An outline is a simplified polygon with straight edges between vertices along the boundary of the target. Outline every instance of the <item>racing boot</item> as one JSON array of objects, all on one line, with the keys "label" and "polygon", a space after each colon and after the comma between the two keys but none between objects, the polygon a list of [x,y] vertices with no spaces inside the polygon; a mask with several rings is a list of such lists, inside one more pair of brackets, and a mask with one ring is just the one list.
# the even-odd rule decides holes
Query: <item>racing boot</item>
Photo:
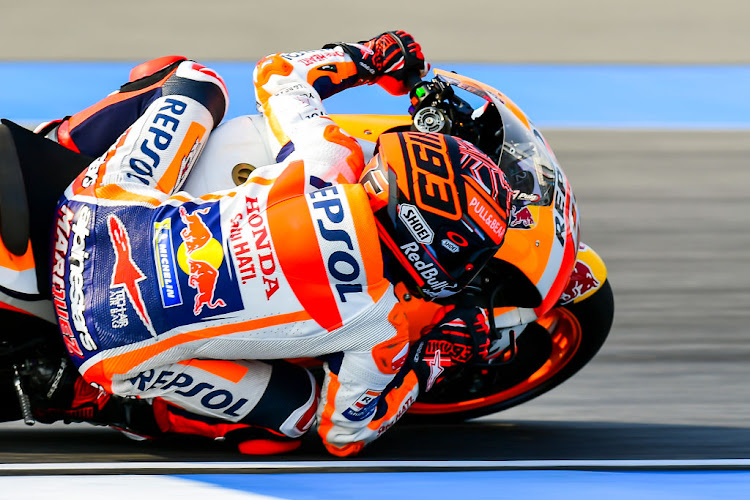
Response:
[{"label": "racing boot", "polygon": [[[301,439],[291,437],[269,428],[239,422],[235,423],[215,418],[198,415],[164,401],[157,397],[153,404],[154,415],[162,432],[166,434],[178,434],[198,436],[227,442],[230,446],[234,446],[240,453],[250,455],[273,455],[291,452],[301,446]],[[304,416],[306,428],[311,424],[316,406],[312,406],[310,412]]]},{"label": "racing boot", "polygon": [[150,439],[160,436],[161,432],[154,417],[152,408],[148,401],[114,396],[86,382],[71,363],[65,357],[53,362],[36,361],[26,363],[23,372],[22,384],[29,395],[33,417],[41,423],[51,423],[59,421],[66,423],[81,422],[112,427],[135,439]]}]

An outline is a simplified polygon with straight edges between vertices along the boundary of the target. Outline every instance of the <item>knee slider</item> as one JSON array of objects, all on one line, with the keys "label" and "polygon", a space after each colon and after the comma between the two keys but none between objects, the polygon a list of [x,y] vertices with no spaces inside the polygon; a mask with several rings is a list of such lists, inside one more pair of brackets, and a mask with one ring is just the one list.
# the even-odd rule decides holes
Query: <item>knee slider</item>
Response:
[{"label": "knee slider", "polygon": [[214,128],[220,123],[226,113],[228,106],[228,94],[225,83],[217,73],[206,67],[191,61],[183,61],[177,68],[176,72],[170,76],[162,86],[162,96],[173,95],[179,95],[188,97],[200,103],[208,109],[214,119]]}]

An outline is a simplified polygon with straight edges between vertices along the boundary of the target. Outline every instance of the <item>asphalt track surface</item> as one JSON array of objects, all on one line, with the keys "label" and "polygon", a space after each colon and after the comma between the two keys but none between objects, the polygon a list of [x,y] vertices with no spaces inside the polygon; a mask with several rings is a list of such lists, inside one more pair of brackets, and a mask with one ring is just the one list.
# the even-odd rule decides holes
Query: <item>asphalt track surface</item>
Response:
[{"label": "asphalt track surface", "polygon": [[[750,457],[750,413],[748,325],[750,321],[750,204],[746,192],[750,179],[750,132],[578,131],[547,130],[547,135],[575,190],[582,218],[582,239],[604,256],[615,295],[616,317],[610,337],[594,360],[571,380],[542,397],[511,410],[459,425],[397,425],[362,454],[360,460],[721,459]],[[0,423],[0,463],[111,461],[231,461],[243,458],[220,443],[181,439],[154,443],[133,443],[115,431],[87,426],[26,426]],[[315,439],[307,439],[301,449],[283,460],[329,460]]]},{"label": "asphalt track surface", "polygon": [[[572,379],[550,393],[514,409],[457,426],[397,425],[364,452],[360,460],[696,459],[750,458],[750,328],[750,168],[750,132],[711,132],[544,130],[570,178],[581,210],[583,240],[596,249],[607,262],[615,295],[616,317],[610,337],[594,360]],[[357,40],[398,26],[413,32],[432,60],[477,62],[714,64],[750,62],[750,37],[746,36],[750,4],[742,0],[699,2],[633,0],[629,2],[590,0],[520,2],[479,0],[462,9],[447,1],[419,2],[286,1],[264,4],[260,13],[255,2],[228,0],[201,2],[131,0],[128,5],[82,0],[3,3],[0,24],[0,60],[143,60],[167,53],[181,53],[200,60],[256,60],[267,53],[316,47],[335,40]],[[220,444],[180,439],[156,443],[134,443],[112,430],[79,425],[27,426],[0,423],[0,463],[233,460],[242,458]],[[329,460],[315,439],[308,439],[301,450],[282,460]]]}]

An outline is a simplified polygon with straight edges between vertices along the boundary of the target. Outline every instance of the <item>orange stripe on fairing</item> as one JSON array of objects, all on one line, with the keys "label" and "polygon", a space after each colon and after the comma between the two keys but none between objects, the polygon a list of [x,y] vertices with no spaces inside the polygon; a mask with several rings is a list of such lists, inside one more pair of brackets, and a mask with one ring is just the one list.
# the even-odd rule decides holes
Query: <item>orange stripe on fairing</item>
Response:
[{"label": "orange stripe on fairing", "polygon": [[305,192],[306,180],[304,170],[304,162],[301,160],[297,160],[290,163],[274,181],[268,195],[267,208],[285,201],[289,199],[301,197]]},{"label": "orange stripe on fairing", "polygon": [[534,310],[538,317],[546,313],[556,304],[563,292],[570,278],[576,259],[576,249],[572,236],[569,231],[566,236],[566,243],[562,260],[557,274],[548,292],[544,298],[542,304]]},{"label": "orange stripe on fairing", "polygon": [[354,137],[371,142],[374,142],[382,133],[398,127],[409,127],[412,123],[412,118],[407,115],[339,115],[333,114],[328,116],[332,119],[345,131]]},{"label": "orange stripe on fairing", "polygon": [[[567,284],[574,268],[578,249],[577,244],[573,235],[573,229],[568,222],[564,238],[565,244],[562,256],[558,270],[550,287],[540,306],[535,309],[535,313],[540,317],[551,309],[559,299]],[[566,179],[565,184],[566,198],[564,204],[564,214],[566,214],[566,220],[570,220],[569,214],[570,214],[572,201],[571,196],[572,191],[569,184]],[[553,199],[553,204],[557,201]]]},{"label": "orange stripe on fairing", "polygon": [[495,256],[501,259],[512,263],[517,267],[535,284],[539,283],[548,264],[555,238],[555,228],[552,210],[534,210],[535,206],[528,206],[535,216],[536,224],[533,228],[528,229],[514,228],[509,228],[506,233],[505,240]]},{"label": "orange stripe on fairing", "polygon": [[25,253],[21,256],[17,256],[8,250],[0,237],[0,267],[2,267],[16,271],[23,271],[35,268],[35,263],[31,249],[31,244],[29,240]]},{"label": "orange stripe on fairing", "polygon": [[292,323],[310,320],[310,316],[305,310],[291,313],[283,314],[220,326],[203,328],[189,332],[181,333],[140,348],[102,360],[90,367],[86,372],[86,380],[102,385],[106,390],[111,390],[111,381],[113,376],[130,372],[145,360],[150,359],[173,348],[190,342],[212,338],[244,331],[249,331]]},{"label": "orange stripe on fairing", "polygon": [[184,169],[183,163],[185,159],[191,152],[196,143],[200,142],[205,135],[206,129],[203,125],[197,122],[192,122],[189,127],[181,144],[172,161],[157,183],[156,188],[166,194],[170,194],[174,189],[176,184]]},{"label": "orange stripe on fairing", "polygon": [[360,184],[348,186],[338,186],[344,188],[350,207],[355,226],[357,240],[367,279],[367,291],[374,303],[380,300],[391,284],[384,277],[382,252],[374,217],[370,208],[369,198]]},{"label": "orange stripe on fairing", "polygon": [[328,331],[332,331],[342,325],[342,319],[332,290],[324,261],[318,243],[316,230],[306,199],[303,195],[305,182],[303,163],[299,161],[291,163],[278,178],[269,192],[267,214],[272,239],[275,243],[275,252],[286,279],[297,299],[305,310],[310,312],[313,320]]},{"label": "orange stripe on fairing", "polygon": [[177,363],[186,366],[191,366],[202,370],[234,383],[238,383],[246,375],[249,370],[247,366],[232,361],[222,360],[213,360],[194,359],[190,360],[185,360]]},{"label": "orange stripe on fairing", "polygon": [[115,184],[109,184],[99,188],[96,192],[96,197],[103,199],[135,202],[146,203],[155,206],[159,206],[163,201],[153,197],[152,197],[131,192]]},{"label": "orange stripe on fairing", "polygon": [[323,135],[325,140],[343,147],[347,149],[350,153],[347,157],[346,162],[351,171],[351,177],[348,182],[356,182],[360,177],[365,165],[363,152],[358,142],[352,137],[343,133],[337,125],[332,124],[325,127]]}]

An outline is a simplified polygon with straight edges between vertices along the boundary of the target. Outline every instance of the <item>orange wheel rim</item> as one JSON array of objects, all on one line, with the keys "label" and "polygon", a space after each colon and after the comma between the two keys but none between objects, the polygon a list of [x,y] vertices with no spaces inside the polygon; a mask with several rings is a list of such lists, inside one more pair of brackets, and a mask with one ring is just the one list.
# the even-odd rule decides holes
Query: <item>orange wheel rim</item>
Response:
[{"label": "orange wheel rim", "polygon": [[536,322],[548,330],[555,329],[552,339],[552,351],[545,364],[522,382],[501,392],[488,396],[455,403],[437,404],[415,402],[408,412],[414,414],[448,414],[472,410],[496,404],[511,399],[536,388],[553,378],[567,365],[579,349],[581,342],[581,329],[579,321],[569,310],[562,308],[557,308]]}]

